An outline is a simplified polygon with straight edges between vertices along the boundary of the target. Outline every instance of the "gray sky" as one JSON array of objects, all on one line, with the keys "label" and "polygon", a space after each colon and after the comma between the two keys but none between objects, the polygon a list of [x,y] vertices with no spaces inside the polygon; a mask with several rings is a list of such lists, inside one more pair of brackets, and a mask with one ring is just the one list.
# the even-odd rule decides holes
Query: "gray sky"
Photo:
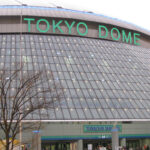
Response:
[{"label": "gray sky", "polygon": [[125,21],[130,22],[139,26],[148,29],[150,32],[150,0],[48,0],[55,4],[74,9],[83,10],[87,10],[92,11],[99,14],[103,14],[108,16],[120,19]]},{"label": "gray sky", "polygon": [[150,31],[150,0],[0,0],[0,4],[2,5],[6,4],[18,4],[19,1],[25,3],[29,4],[27,5],[44,6],[49,6],[53,7],[58,6],[63,6],[61,7],[66,8],[84,11],[92,11],[92,12],[104,15],[115,18],[132,23],[142,28],[146,29]]}]

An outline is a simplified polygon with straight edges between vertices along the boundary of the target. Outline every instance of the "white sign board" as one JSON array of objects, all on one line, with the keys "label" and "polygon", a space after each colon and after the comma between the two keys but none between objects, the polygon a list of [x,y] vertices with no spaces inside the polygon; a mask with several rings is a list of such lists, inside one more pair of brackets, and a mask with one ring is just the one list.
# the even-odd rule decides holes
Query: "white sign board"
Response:
[{"label": "white sign board", "polygon": [[88,144],[88,150],[92,150],[92,144]]}]

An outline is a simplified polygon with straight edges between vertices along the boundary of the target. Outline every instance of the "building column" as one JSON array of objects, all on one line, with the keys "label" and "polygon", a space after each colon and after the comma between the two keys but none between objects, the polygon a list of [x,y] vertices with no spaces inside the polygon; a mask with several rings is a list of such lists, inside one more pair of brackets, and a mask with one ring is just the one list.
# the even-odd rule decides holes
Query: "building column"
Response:
[{"label": "building column", "polygon": [[32,150],[41,150],[41,137],[39,133],[37,133],[33,135],[32,142]]},{"label": "building column", "polygon": [[70,150],[77,150],[77,142],[71,142],[70,145]]},{"label": "building column", "polygon": [[126,138],[122,138],[120,143],[122,147],[126,147]]},{"label": "building column", "polygon": [[77,145],[77,150],[83,150],[83,140],[78,140]]},{"label": "building column", "polygon": [[112,150],[118,150],[119,146],[119,140],[118,133],[118,129],[115,127],[113,127],[112,130]]}]

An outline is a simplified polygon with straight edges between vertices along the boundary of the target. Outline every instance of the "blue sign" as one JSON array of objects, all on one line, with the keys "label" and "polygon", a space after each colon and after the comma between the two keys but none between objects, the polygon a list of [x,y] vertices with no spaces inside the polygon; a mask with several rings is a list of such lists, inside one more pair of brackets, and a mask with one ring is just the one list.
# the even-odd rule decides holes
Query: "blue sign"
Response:
[{"label": "blue sign", "polygon": [[39,133],[41,131],[37,130],[35,130],[31,132],[35,133]]}]

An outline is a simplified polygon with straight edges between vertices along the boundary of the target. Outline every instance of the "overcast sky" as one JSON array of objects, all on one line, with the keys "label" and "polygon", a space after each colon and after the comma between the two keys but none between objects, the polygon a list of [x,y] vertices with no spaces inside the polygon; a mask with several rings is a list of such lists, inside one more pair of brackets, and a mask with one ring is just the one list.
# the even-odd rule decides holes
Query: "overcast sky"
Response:
[{"label": "overcast sky", "polygon": [[56,6],[63,6],[61,7],[66,8],[84,11],[92,11],[92,12],[104,15],[115,18],[132,23],[142,28],[146,29],[150,31],[150,0],[0,0],[0,4],[9,4],[14,3],[12,4],[17,4],[20,2],[27,3],[28,5],[32,5],[41,6],[39,5],[55,7]]}]

